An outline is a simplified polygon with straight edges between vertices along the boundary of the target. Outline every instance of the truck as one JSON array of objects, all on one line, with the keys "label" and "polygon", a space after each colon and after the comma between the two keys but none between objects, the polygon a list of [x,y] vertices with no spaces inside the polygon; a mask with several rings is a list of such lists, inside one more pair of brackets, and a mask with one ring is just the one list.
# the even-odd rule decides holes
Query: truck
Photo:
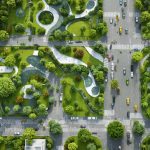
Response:
[{"label": "truck", "polygon": [[131,78],[133,78],[133,68],[134,68],[132,63],[131,66]]}]

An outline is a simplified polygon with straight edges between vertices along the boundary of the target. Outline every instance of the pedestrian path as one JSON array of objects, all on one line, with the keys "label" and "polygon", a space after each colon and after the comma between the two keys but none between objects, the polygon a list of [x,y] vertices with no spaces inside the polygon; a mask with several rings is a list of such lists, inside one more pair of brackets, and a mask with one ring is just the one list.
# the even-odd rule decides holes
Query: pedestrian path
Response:
[{"label": "pedestrian path", "polygon": [[130,113],[130,118],[133,119],[143,119],[143,117],[141,113]]}]

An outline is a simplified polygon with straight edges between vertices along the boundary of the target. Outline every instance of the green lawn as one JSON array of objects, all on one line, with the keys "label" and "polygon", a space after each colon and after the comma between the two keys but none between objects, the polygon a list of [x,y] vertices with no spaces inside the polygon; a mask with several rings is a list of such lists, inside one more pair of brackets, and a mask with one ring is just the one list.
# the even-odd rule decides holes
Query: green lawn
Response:
[{"label": "green lawn", "polygon": [[99,65],[97,64],[102,63],[100,61],[96,59],[92,56],[90,55],[86,49],[87,48],[81,47],[71,47],[71,52],[68,52],[64,54],[68,56],[74,57],[74,51],[73,53],[74,48],[75,48],[83,50],[84,54],[85,55],[81,58],[83,59],[79,59],[82,61],[87,64],[95,65]]},{"label": "green lawn", "polygon": [[16,10],[18,9],[15,8],[10,10],[9,16],[8,19],[8,29],[9,27],[11,31],[12,29],[12,34],[14,34],[15,33],[13,25],[17,24],[18,23],[24,24],[25,27],[27,27],[27,23],[29,19],[29,9],[25,6],[27,5],[27,1],[25,0],[23,0],[22,9],[23,9],[25,14],[24,17],[20,18],[16,16]]},{"label": "green lawn", "polygon": [[67,30],[73,34],[75,36],[81,36],[81,31],[80,30],[82,26],[83,28],[83,25],[86,29],[84,33],[84,36],[89,36],[90,34],[90,26],[88,21],[77,21],[73,23],[68,27],[68,29]]},{"label": "green lawn", "polygon": [[77,102],[82,109],[82,111],[73,111],[75,112],[71,115],[76,116],[97,116],[96,114],[91,112],[89,108],[85,102],[83,98],[78,91],[75,91],[74,93],[70,91],[71,87],[71,85],[75,85],[76,89],[82,89],[87,97],[89,98],[90,102],[94,103],[95,98],[91,97],[87,92],[85,88],[83,80],[82,80],[79,82],[78,83],[75,79],[75,76],[70,74],[69,74],[65,76],[64,77],[64,78],[69,84],[66,85],[66,87],[64,87],[63,92],[64,96],[63,94],[63,105],[64,107],[68,105],[65,100],[65,98],[69,98],[67,97],[71,98],[71,102],[70,105],[74,106],[74,103]]}]

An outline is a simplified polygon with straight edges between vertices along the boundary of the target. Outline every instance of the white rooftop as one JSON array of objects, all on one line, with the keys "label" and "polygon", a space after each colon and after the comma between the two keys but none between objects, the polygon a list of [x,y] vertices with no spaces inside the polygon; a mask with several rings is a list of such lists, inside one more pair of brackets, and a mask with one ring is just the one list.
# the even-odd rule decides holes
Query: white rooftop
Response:
[{"label": "white rooftop", "polygon": [[29,145],[27,141],[26,139],[25,141],[25,146],[24,150],[46,150],[46,140],[44,139],[33,139],[32,144],[33,145]]}]

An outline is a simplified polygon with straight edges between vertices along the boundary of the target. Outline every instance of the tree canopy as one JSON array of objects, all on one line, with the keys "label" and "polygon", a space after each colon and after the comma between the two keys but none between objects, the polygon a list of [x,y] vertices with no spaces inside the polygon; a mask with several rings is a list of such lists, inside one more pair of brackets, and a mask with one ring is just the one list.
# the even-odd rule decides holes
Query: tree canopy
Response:
[{"label": "tree canopy", "polygon": [[122,125],[123,124],[118,121],[113,121],[111,122],[110,122],[107,128],[108,133],[111,138],[115,139],[122,138],[124,134],[124,126]]},{"label": "tree canopy", "polygon": [[141,135],[144,134],[145,130],[144,126],[138,121],[134,121],[133,128],[133,133],[137,135]]},{"label": "tree canopy", "polygon": [[50,120],[52,121],[49,121],[50,132],[53,134],[57,135],[62,133],[62,128],[60,124],[54,120]]},{"label": "tree canopy", "polygon": [[0,77],[0,96],[1,98],[5,98],[8,97],[14,93],[15,93],[16,89],[15,85],[14,84],[10,78],[6,77],[2,77],[1,79]]}]

